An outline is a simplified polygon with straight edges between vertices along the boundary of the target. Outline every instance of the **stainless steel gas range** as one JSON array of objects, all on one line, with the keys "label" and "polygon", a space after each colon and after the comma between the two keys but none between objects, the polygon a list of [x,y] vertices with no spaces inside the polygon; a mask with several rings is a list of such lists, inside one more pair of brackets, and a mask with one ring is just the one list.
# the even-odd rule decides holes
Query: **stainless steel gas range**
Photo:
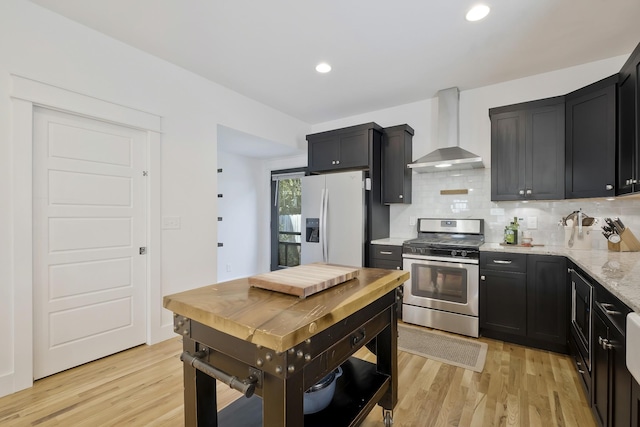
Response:
[{"label": "stainless steel gas range", "polygon": [[403,245],[403,270],[410,272],[410,279],[404,283],[404,292],[402,313],[402,320],[406,322],[474,337],[479,337],[479,248],[484,242],[484,223],[482,219],[443,219],[419,218],[417,224],[418,236],[414,239],[405,241]]}]

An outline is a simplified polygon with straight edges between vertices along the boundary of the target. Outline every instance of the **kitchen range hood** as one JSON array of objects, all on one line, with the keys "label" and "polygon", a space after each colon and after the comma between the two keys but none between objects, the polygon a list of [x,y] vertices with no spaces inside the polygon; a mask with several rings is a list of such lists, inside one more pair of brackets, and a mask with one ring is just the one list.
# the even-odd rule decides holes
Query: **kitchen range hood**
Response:
[{"label": "kitchen range hood", "polygon": [[417,172],[436,172],[440,171],[479,168],[485,168],[481,157],[459,147],[459,91],[457,87],[446,89],[438,91],[438,143],[441,148],[437,149],[430,153],[407,165],[408,167]]}]

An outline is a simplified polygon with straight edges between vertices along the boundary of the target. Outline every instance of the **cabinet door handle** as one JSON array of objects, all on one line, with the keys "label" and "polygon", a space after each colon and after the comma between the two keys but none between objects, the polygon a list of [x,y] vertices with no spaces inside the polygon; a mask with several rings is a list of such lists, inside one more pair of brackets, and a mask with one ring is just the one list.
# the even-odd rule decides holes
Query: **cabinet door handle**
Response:
[{"label": "cabinet door handle", "polygon": [[610,350],[614,348],[615,347],[611,344],[610,343],[608,339],[603,339],[603,338],[599,336],[598,339],[598,341],[601,346],[604,350]]},{"label": "cabinet door handle", "polygon": [[493,260],[493,263],[500,264],[511,264],[512,262],[512,260]]},{"label": "cabinet door handle", "polygon": [[527,195],[531,195],[532,194],[532,190],[531,189],[527,189],[526,192]]},{"label": "cabinet door handle", "polygon": [[390,251],[381,251],[378,253],[385,255],[392,255],[392,252]]},{"label": "cabinet door handle", "polygon": [[338,159],[336,162],[337,165],[341,163],[340,162]]},{"label": "cabinet door handle", "polygon": [[519,190],[519,195],[524,195],[525,194],[524,190]]},{"label": "cabinet door handle", "polygon": [[332,164],[335,165],[336,163],[335,159],[334,161],[333,159]]},{"label": "cabinet door handle", "polygon": [[619,311],[615,310],[615,306],[611,304],[607,303],[600,303],[601,306],[603,310],[608,315],[617,315],[621,314]]},{"label": "cabinet door handle", "polygon": [[483,275],[481,275],[480,278],[480,280],[485,281],[486,279],[487,278]]},{"label": "cabinet door handle", "polygon": [[398,196],[400,197],[398,198],[403,199],[403,195],[402,194]]},{"label": "cabinet door handle", "polygon": [[609,184],[608,183],[605,187],[606,190],[612,190],[614,189],[613,185]]}]

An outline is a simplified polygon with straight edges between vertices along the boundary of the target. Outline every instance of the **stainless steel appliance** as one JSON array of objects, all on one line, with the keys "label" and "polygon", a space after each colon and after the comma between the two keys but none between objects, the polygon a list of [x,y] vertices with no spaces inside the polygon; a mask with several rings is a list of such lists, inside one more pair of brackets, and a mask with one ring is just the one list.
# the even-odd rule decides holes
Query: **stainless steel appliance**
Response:
[{"label": "stainless steel appliance", "polygon": [[366,208],[365,203],[365,190],[368,179],[362,171],[347,172],[306,176],[301,179],[301,192],[303,237],[301,247],[301,263],[324,262],[359,267],[364,266]]},{"label": "stainless steel appliance", "polygon": [[417,223],[418,237],[403,243],[403,270],[410,271],[410,278],[404,285],[402,321],[474,337],[479,337],[479,248],[484,242],[484,223],[482,219],[440,219],[420,218]]},{"label": "stainless steel appliance", "polygon": [[593,287],[582,275],[573,269],[571,269],[571,333],[581,357],[585,366],[581,368],[585,370],[588,375],[591,371],[592,341],[591,343],[592,331],[593,288]]}]

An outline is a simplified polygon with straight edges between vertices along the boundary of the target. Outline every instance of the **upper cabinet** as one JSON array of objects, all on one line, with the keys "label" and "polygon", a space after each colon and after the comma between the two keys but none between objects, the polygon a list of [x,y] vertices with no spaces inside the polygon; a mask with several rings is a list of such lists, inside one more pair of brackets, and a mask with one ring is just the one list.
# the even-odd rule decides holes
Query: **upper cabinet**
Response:
[{"label": "upper cabinet", "polygon": [[407,124],[385,128],[384,133],[382,149],[382,193],[383,203],[387,204],[398,203],[410,204],[412,191],[412,170],[407,166],[412,160],[412,138],[414,134],[414,130]]},{"label": "upper cabinet", "polygon": [[374,123],[369,123],[336,130],[307,135],[308,147],[308,172],[322,172],[347,169],[369,169],[373,160],[374,141],[379,141],[382,128]]},{"label": "upper cabinet", "polygon": [[640,111],[638,107],[640,100],[640,43],[619,72],[618,101],[618,147],[617,170],[617,183],[616,194],[621,195],[640,191],[640,171],[638,165],[640,156],[639,152],[640,124]]},{"label": "upper cabinet", "polygon": [[492,200],[497,201],[564,199],[565,149],[564,96],[540,100],[490,109],[491,127],[492,190]]},{"label": "upper cabinet", "polygon": [[615,171],[616,135],[616,111],[618,74],[610,77],[570,93],[566,95],[566,162],[565,193],[567,198],[610,197],[615,195],[616,176]]}]

